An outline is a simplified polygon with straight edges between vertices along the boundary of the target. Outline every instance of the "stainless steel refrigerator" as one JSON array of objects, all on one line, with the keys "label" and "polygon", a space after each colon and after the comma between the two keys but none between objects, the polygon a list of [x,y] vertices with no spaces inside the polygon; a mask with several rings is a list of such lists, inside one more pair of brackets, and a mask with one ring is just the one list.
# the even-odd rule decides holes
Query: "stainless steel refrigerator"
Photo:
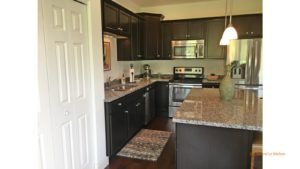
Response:
[{"label": "stainless steel refrigerator", "polygon": [[255,90],[260,98],[262,98],[263,82],[263,66],[262,43],[262,39],[241,39],[237,40],[231,40],[228,50],[227,64],[232,64],[231,75],[232,79],[234,79],[236,88],[240,88],[244,89]]}]

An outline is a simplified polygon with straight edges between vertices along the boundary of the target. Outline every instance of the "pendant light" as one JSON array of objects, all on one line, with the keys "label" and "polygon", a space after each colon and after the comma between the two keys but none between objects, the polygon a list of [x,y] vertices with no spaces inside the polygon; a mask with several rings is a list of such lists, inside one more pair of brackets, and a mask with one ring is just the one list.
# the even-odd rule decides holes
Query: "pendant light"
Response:
[{"label": "pendant light", "polygon": [[[229,23],[227,27],[224,32],[220,41],[220,45],[229,45],[230,40],[235,39],[239,38],[238,37],[237,32],[233,26],[232,23],[232,3],[231,1],[233,0],[229,0],[230,2],[230,12]],[[227,0],[226,1],[225,19],[225,23],[226,25],[227,15]]]}]

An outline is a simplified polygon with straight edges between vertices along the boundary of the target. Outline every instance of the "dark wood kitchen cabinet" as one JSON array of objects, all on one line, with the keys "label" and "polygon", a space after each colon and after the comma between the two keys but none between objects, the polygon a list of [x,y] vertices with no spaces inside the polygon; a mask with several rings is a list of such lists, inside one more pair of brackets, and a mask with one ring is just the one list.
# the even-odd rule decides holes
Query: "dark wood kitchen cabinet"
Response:
[{"label": "dark wood kitchen cabinet", "polygon": [[202,20],[191,20],[187,21],[175,21],[172,23],[173,37],[174,40],[193,40],[204,39],[205,37],[205,22]]},{"label": "dark wood kitchen cabinet", "polygon": [[144,122],[145,110],[145,100],[143,96],[145,91],[141,89],[135,92],[111,102],[105,102],[105,119],[106,131],[107,155],[111,157],[115,155],[127,142],[132,136],[142,128]]},{"label": "dark wood kitchen cabinet", "polygon": [[141,30],[142,23],[143,21],[137,17],[135,16],[131,16],[131,32],[129,37],[127,38],[123,38],[117,39],[117,60],[120,61],[136,60],[140,60],[143,59],[143,49],[141,35],[142,37],[142,28]]},{"label": "dark wood kitchen cabinet", "polygon": [[172,22],[162,22],[162,50],[162,54],[161,59],[167,59],[165,60],[171,59],[172,55],[172,47],[171,43],[172,39]]},{"label": "dark wood kitchen cabinet", "polygon": [[143,96],[141,94],[141,96],[130,104],[128,106],[128,125],[129,123],[128,130],[128,138],[130,138],[134,136],[134,134],[142,128],[144,123],[145,113],[145,100]]},{"label": "dark wood kitchen cabinet", "polygon": [[104,31],[119,35],[125,36],[129,36],[130,34],[130,14],[128,13],[124,10],[119,8],[117,5],[110,1],[104,1],[103,4],[103,29]]},{"label": "dark wood kitchen cabinet", "polygon": [[240,39],[245,39],[258,38],[262,38],[263,30],[262,26],[263,24],[262,15],[260,14],[255,14],[253,15],[246,15],[234,16],[232,20],[233,25],[237,31],[239,40]]},{"label": "dark wood kitchen cabinet", "polygon": [[223,19],[209,19],[211,20],[207,20],[206,26],[206,30],[205,49],[206,49],[205,56],[206,59],[222,59],[226,58],[227,53],[226,46],[222,46],[219,44],[222,37],[223,33],[225,29],[225,20]]},{"label": "dark wood kitchen cabinet", "polygon": [[145,60],[149,60],[160,59],[162,54],[161,53],[161,20],[163,17],[163,15],[159,14],[143,13],[139,13],[139,15],[143,17],[144,21],[144,27],[143,25],[144,31],[143,35],[144,49],[144,58]]},{"label": "dark wood kitchen cabinet", "polygon": [[142,41],[143,27],[142,29],[143,24],[143,20],[137,17],[133,16],[131,16],[131,51],[132,59],[135,60],[139,60],[143,59],[143,45]]},{"label": "dark wood kitchen cabinet", "polygon": [[156,97],[155,95],[156,110],[157,116],[159,116],[168,117],[169,99],[169,82],[158,81],[160,82],[156,82]]}]

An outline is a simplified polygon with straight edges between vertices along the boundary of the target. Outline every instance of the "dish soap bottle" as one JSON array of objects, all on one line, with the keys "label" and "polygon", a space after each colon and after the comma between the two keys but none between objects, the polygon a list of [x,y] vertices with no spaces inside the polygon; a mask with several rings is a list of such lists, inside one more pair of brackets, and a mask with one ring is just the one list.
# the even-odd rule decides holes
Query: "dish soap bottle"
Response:
[{"label": "dish soap bottle", "polygon": [[125,77],[124,72],[121,79],[121,84],[124,85],[125,85],[126,81],[125,82]]}]

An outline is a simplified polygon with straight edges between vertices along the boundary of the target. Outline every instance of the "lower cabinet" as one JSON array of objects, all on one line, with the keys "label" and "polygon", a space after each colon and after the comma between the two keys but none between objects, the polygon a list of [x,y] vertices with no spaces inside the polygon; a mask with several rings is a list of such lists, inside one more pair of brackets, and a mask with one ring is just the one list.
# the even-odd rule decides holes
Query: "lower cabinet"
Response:
[{"label": "lower cabinet", "polygon": [[127,142],[132,136],[142,128],[145,116],[145,107],[144,90],[142,89],[116,100],[112,102],[105,103],[106,132],[107,152],[108,157],[114,156]]},{"label": "lower cabinet", "polygon": [[156,108],[156,115],[159,116],[168,117],[169,99],[169,87],[168,82],[157,82],[156,85],[156,94],[155,98]]},{"label": "lower cabinet", "polygon": [[145,116],[145,101],[144,97],[139,97],[138,99],[134,101],[130,104],[128,105],[128,109],[126,110],[128,114],[128,138],[130,138],[138,131],[143,127],[143,124]]}]

